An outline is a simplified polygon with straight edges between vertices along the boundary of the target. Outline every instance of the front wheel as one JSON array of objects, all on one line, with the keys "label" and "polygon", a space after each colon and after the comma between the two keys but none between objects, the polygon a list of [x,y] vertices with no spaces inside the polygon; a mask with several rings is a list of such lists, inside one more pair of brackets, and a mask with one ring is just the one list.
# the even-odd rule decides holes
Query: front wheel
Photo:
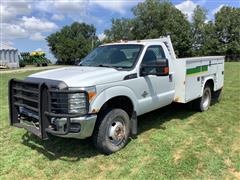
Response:
[{"label": "front wheel", "polygon": [[110,154],[115,152],[123,148],[128,142],[129,137],[130,133],[130,119],[128,115],[124,110],[120,109],[111,109],[102,114],[102,115],[98,120],[93,136],[93,140],[94,144],[99,151],[105,154]]},{"label": "front wheel", "polygon": [[202,111],[200,112],[206,111],[208,110],[211,104],[211,88],[209,86],[205,86],[205,88],[204,88],[202,97],[194,101],[194,105],[197,110]]}]

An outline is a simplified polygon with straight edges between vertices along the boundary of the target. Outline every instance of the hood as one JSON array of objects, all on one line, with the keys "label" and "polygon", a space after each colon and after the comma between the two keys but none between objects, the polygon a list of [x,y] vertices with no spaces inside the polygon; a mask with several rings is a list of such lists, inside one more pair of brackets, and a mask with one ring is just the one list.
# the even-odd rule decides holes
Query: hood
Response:
[{"label": "hood", "polygon": [[113,68],[97,67],[82,67],[78,66],[80,67],[68,67],[50,70],[37,73],[28,76],[28,78],[36,78],[53,80],[62,81],[66,83],[68,87],[84,87],[91,86],[118,81],[121,81],[130,72],[124,71],[119,71]]}]

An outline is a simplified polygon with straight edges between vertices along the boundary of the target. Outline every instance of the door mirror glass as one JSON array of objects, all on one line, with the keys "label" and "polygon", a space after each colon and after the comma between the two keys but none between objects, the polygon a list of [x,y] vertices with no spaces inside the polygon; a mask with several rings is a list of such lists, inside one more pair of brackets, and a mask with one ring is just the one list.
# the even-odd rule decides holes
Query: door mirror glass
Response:
[{"label": "door mirror glass", "polygon": [[165,76],[169,75],[169,71],[168,60],[166,59],[157,59],[159,60],[152,61],[148,61],[148,63],[146,64],[143,63],[141,66],[140,71],[140,75],[143,76],[152,75],[161,76]]}]

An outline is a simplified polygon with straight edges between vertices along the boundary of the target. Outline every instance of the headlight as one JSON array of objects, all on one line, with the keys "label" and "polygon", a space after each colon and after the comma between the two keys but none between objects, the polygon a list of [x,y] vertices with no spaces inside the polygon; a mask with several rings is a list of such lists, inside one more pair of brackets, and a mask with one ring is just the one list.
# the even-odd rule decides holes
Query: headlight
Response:
[{"label": "headlight", "polygon": [[86,113],[87,107],[86,109],[87,102],[86,102],[87,100],[86,95],[83,93],[76,93],[72,94],[67,95],[69,96],[68,99],[69,99],[68,102],[69,103],[68,108],[68,112],[71,113],[77,113],[86,114],[87,112]]},{"label": "headlight", "polygon": [[[87,107],[86,107],[88,103],[87,100],[86,94],[84,93],[75,93],[73,94],[69,94],[69,108],[68,112],[71,113],[75,113],[84,114],[88,113],[87,111]],[[94,87],[90,87],[86,88],[69,88],[69,90],[83,90],[88,92],[88,97],[89,103],[96,95],[96,88]]]}]

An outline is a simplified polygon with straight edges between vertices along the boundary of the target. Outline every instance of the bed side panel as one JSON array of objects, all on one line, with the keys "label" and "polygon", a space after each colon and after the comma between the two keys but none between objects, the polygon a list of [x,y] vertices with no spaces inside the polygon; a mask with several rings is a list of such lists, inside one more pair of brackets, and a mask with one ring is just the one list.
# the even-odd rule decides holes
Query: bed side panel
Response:
[{"label": "bed side panel", "polygon": [[223,59],[218,61],[217,71],[216,88],[215,90],[219,90],[219,89],[223,88],[224,80],[224,58],[221,58]]},{"label": "bed side panel", "polygon": [[177,102],[181,103],[185,103],[185,88],[186,68],[186,61],[184,60],[178,60],[178,59],[173,62],[175,71],[174,77],[175,75],[175,94],[174,101]]},{"label": "bed side panel", "polygon": [[186,73],[185,102],[188,102],[202,96],[203,89],[206,81],[210,79],[212,79],[214,83],[213,91],[214,90],[215,91],[219,89],[223,86],[223,76],[222,72],[224,67],[223,61],[224,63],[224,57],[199,57],[198,59],[196,58],[190,59],[192,58],[186,59]]}]

